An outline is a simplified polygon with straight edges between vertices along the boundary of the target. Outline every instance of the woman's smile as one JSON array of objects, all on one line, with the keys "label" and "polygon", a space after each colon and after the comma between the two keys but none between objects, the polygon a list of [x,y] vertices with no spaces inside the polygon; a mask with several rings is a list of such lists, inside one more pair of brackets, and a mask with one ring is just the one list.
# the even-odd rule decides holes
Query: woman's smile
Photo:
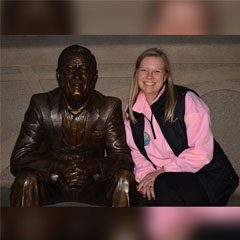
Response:
[{"label": "woman's smile", "polygon": [[151,57],[146,57],[142,60],[140,65],[137,71],[136,76],[138,83],[139,87],[144,94],[147,99],[147,101],[148,101],[150,105],[156,97],[164,86],[165,76],[166,75],[165,70],[164,71],[165,67],[163,60],[161,58],[153,56],[149,56]]}]

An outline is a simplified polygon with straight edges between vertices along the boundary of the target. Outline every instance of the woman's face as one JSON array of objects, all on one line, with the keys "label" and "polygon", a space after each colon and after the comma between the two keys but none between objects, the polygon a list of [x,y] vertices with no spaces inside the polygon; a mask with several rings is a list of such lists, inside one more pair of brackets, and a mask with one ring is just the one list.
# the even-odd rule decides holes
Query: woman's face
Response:
[{"label": "woman's face", "polygon": [[150,105],[152,102],[157,96],[161,90],[163,86],[166,79],[165,66],[164,62],[163,61],[160,57],[151,56],[149,57],[145,57],[141,62],[139,67],[136,72],[136,77],[138,84],[138,85],[141,90],[145,95],[148,102],[149,102]]}]

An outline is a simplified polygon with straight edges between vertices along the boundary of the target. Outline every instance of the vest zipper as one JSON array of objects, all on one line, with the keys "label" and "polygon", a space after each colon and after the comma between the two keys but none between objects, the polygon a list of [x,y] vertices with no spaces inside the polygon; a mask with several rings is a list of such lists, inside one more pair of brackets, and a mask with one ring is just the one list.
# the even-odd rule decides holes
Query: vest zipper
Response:
[{"label": "vest zipper", "polygon": [[147,120],[151,123],[150,124],[154,138],[155,139],[156,139],[156,135],[154,129],[152,121],[153,115],[152,113],[151,118],[150,122],[149,120]]}]

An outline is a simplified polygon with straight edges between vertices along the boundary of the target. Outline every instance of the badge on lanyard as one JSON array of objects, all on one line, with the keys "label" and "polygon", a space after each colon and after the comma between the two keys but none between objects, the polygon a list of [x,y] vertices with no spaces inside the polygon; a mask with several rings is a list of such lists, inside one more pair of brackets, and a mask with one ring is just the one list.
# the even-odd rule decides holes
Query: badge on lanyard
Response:
[{"label": "badge on lanyard", "polygon": [[150,141],[150,137],[148,133],[146,132],[144,132],[144,146],[145,146],[149,145]]}]

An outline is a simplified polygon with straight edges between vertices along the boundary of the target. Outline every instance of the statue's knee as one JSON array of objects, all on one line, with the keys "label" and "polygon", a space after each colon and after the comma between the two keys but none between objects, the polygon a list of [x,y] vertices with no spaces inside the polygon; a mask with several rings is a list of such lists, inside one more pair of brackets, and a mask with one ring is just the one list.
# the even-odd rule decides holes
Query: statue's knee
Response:
[{"label": "statue's knee", "polygon": [[134,182],[135,182],[134,177],[132,172],[128,170],[119,170],[115,175],[115,180],[117,181],[121,181],[122,183],[122,181],[126,182],[126,181],[130,184]]},{"label": "statue's knee", "polygon": [[21,207],[28,206],[26,207],[34,206],[38,206],[39,204],[39,199],[38,176],[35,172],[31,171],[24,171],[16,177],[14,182],[11,188],[10,198],[10,202],[11,206],[17,207]]},{"label": "statue's knee", "polygon": [[24,171],[16,177],[14,182],[11,188],[11,195],[13,195],[17,192],[18,194],[24,190],[25,189],[31,188],[38,185],[38,177],[36,173],[32,171]]},{"label": "statue's knee", "polygon": [[38,182],[38,177],[36,173],[32,171],[24,171],[24,172],[17,176],[15,180],[17,186],[21,185],[22,187],[26,187],[30,185],[32,185],[30,186],[37,184]]},{"label": "statue's knee", "polygon": [[127,170],[121,170],[117,172],[114,177],[115,186],[112,198],[112,206],[117,207],[125,207],[129,206],[129,192],[131,188],[131,186],[135,183],[134,178],[134,177],[131,171]]}]

